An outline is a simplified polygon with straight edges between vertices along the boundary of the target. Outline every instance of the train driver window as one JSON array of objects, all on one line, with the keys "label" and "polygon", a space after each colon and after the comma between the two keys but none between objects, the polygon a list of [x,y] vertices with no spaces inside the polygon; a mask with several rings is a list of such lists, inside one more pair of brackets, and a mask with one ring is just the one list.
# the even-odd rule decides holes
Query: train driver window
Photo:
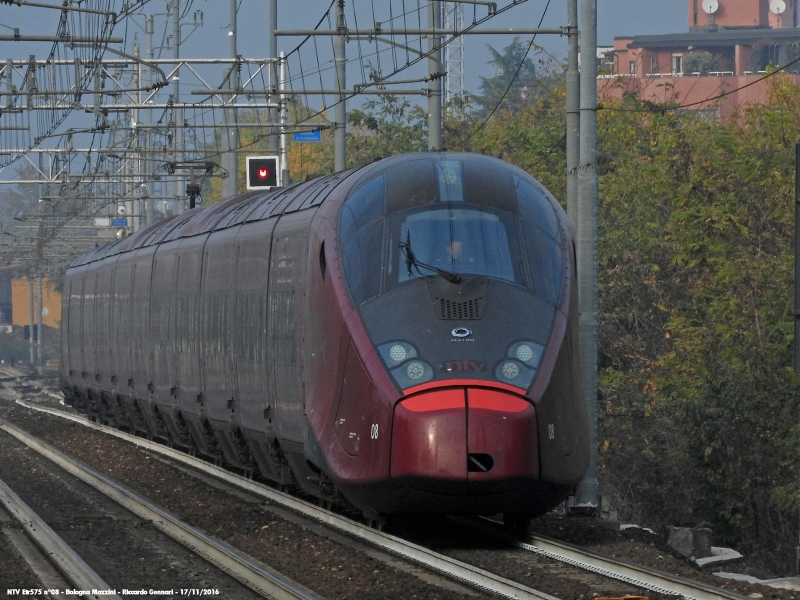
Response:
[{"label": "train driver window", "polygon": [[462,275],[483,275],[523,285],[521,249],[518,238],[516,220],[511,214],[488,207],[460,203],[444,207],[434,205],[409,210],[391,216],[390,223],[391,238],[388,250],[388,260],[387,287],[399,284],[414,278],[435,275],[433,271],[410,263],[400,247],[400,243],[409,243],[416,261]]}]

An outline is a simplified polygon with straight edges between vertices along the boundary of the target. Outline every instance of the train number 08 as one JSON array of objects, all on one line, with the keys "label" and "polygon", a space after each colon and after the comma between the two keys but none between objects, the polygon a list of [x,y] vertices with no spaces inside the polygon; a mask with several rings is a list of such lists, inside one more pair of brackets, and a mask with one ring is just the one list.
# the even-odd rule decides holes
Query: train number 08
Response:
[{"label": "train number 08", "polygon": [[370,434],[370,438],[374,440],[378,438],[379,432],[379,425],[377,424],[372,424],[371,427]]}]

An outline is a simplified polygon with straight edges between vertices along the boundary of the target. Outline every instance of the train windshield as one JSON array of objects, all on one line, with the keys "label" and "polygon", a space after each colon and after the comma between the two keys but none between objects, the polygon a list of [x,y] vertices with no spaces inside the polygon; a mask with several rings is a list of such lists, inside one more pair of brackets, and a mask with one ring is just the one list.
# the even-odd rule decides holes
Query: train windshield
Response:
[{"label": "train windshield", "polygon": [[445,203],[441,205],[430,205],[397,213],[390,217],[387,269],[387,288],[415,278],[433,275],[438,271],[448,274],[487,276],[524,286],[523,271],[523,261],[517,231],[516,218],[511,214],[485,206]]}]

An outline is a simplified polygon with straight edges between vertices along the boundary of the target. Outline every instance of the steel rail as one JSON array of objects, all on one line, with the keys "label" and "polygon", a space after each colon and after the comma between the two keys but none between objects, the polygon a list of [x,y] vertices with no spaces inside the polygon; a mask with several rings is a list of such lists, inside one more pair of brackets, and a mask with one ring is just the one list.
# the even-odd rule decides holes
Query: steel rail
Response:
[{"label": "steel rail", "polygon": [[249,588],[266,597],[277,600],[322,600],[320,596],[262,565],[231,547],[211,537],[183,522],[170,513],[137,494],[43,442],[0,418],[0,428],[43,456],[47,458],[72,475],[82,480],[141,518],[151,523],[157,529],[180,543]]},{"label": "steel rail", "polygon": [[747,596],[643,566],[577,547],[567,543],[540,536],[531,536],[529,542],[517,542],[518,547],[546,556],[554,557],[563,562],[653,591],[669,595],[679,594],[689,600],[750,600]]},{"label": "steel rail", "polygon": [[598,574],[666,595],[681,595],[687,600],[748,600],[748,596],[647,567],[540,535],[529,535],[526,540],[520,540],[498,532],[490,519],[485,519],[490,523],[480,523],[460,517],[452,517],[455,520],[497,535],[501,535],[504,540],[519,548]]},{"label": "steel rail", "polygon": [[[20,524],[26,533],[48,557],[68,580],[79,590],[100,590],[107,591],[113,589],[34,511],[4,482],[0,479],[0,502]],[[102,598],[111,597],[122,600],[117,594],[109,595],[104,593]],[[100,596],[93,594],[89,597],[100,600]]]},{"label": "steel rail", "polygon": [[82,416],[69,414],[63,411],[34,405],[24,400],[15,400],[19,405],[75,422],[130,442],[144,449],[161,454],[228,483],[292,510],[387,552],[418,564],[430,570],[473,587],[509,598],[519,599],[560,600],[553,596],[509,579],[503,578],[482,569],[437,553],[423,547],[368,527],[352,520],[329,512],[315,505],[238,475],[177,450],[91,421]]}]

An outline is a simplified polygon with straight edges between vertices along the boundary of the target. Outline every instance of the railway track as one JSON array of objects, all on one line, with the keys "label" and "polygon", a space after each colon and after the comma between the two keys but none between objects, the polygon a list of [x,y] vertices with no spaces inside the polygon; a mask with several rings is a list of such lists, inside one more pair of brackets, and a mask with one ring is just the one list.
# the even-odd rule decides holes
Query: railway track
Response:
[{"label": "railway track", "polygon": [[[144,529],[152,528],[171,538],[194,555],[217,568],[203,572],[203,586],[187,584],[185,588],[168,588],[170,597],[188,597],[196,595],[213,595],[241,599],[261,597],[290,600],[320,600],[319,596],[176,518],[146,499],[97,472],[81,464],[9,423],[0,421],[0,429],[74,478],[86,484],[138,518],[132,527]],[[71,589],[88,593],[99,590],[95,597],[118,597],[117,592],[126,588],[136,590],[141,588],[142,580],[132,584],[118,578],[109,584],[50,526],[5,483],[0,482],[0,501],[44,552],[49,556],[71,584]],[[153,554],[153,549],[163,553],[164,541],[142,541],[139,547],[131,547],[129,556],[119,544],[114,546],[114,562],[120,564],[135,564],[144,553],[155,567],[159,561]],[[49,471],[46,484],[49,493],[58,498],[75,498],[76,485],[63,474]],[[98,517],[81,515],[81,519],[111,519],[116,522],[110,531],[119,533],[118,522],[129,520],[91,496],[79,494],[80,502],[102,513]],[[197,566],[173,549],[167,549],[167,558],[171,565],[187,563],[186,568],[197,570]],[[75,528],[74,519],[67,525],[62,520],[66,518],[62,513],[60,530]],[[29,469],[42,471],[42,466],[31,463]],[[3,440],[1,445],[8,446],[8,440]],[[22,453],[12,447],[11,452]],[[28,488],[29,496],[34,488]]]},{"label": "railway track", "polygon": [[[551,600],[553,596],[462,561],[376,530],[215,466],[181,452],[109,427],[93,423],[82,417],[18,400],[21,405],[80,423],[85,426],[126,440],[150,452],[155,452],[275,503],[279,504],[380,549],[467,584],[472,587],[510,598],[539,598]],[[744,600],[746,596],[609,557],[539,536],[531,536],[526,539],[510,539],[504,531],[490,523],[479,524],[476,520],[462,520],[463,525],[480,529],[483,535],[491,535],[515,546],[521,552],[528,552],[571,568],[588,572],[623,583],[631,590],[647,590],[659,594],[683,596],[688,599],[707,600],[717,599]]]}]

